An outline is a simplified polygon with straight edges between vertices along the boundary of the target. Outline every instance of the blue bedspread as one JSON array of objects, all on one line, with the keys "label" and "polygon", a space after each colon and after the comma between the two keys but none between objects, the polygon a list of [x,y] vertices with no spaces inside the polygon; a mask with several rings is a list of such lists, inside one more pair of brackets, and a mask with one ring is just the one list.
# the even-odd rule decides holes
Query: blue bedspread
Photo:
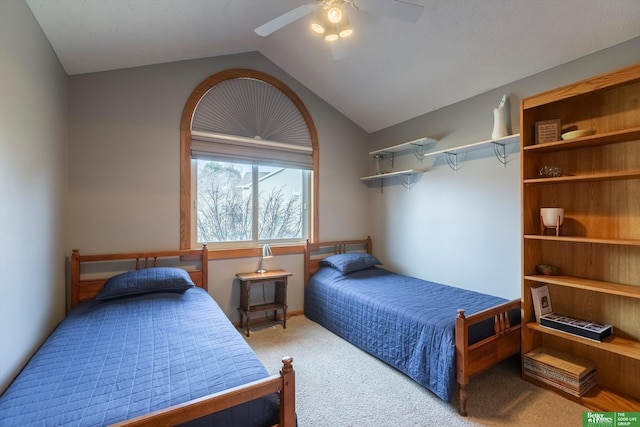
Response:
[{"label": "blue bedspread", "polygon": [[[305,289],[304,313],[307,317],[401,371],[446,401],[451,401],[455,388],[455,318],[460,307],[469,315],[508,301],[501,298],[396,274],[377,267],[373,267],[345,275],[334,268],[323,267],[311,277]],[[478,329],[475,333],[488,335],[492,333],[492,322],[485,331]]]},{"label": "blue bedspread", "polygon": [[[214,301],[203,289],[193,288],[183,294],[159,293],[102,302],[94,301],[82,304],[72,311],[56,329],[19,376],[0,398],[0,426],[7,426],[98,426],[110,424],[266,377],[268,373],[246,342]],[[275,395],[215,414],[208,419],[195,421],[192,425],[266,426],[278,422],[278,401]]]}]

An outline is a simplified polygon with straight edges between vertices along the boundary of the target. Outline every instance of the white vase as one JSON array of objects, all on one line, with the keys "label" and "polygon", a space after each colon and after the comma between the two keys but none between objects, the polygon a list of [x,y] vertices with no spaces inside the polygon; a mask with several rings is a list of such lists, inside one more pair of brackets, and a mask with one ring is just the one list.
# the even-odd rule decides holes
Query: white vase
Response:
[{"label": "white vase", "polygon": [[492,139],[496,139],[508,136],[508,132],[506,124],[506,116],[505,111],[506,95],[504,95],[498,107],[494,109],[494,124],[492,134]]}]

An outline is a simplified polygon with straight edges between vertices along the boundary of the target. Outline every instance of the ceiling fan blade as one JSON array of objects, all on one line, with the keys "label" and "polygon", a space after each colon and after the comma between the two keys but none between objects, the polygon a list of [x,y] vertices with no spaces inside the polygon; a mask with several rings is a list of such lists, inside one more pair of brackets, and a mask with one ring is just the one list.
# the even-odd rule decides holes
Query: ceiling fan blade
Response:
[{"label": "ceiling fan blade", "polygon": [[291,10],[256,28],[255,32],[259,35],[264,37],[295,21],[312,12],[316,6],[315,4],[306,4],[308,5],[303,5]]},{"label": "ceiling fan blade", "polygon": [[423,13],[424,7],[420,5],[417,5],[398,0],[356,0],[355,4],[359,10],[371,13],[378,14],[413,23],[417,22]]}]

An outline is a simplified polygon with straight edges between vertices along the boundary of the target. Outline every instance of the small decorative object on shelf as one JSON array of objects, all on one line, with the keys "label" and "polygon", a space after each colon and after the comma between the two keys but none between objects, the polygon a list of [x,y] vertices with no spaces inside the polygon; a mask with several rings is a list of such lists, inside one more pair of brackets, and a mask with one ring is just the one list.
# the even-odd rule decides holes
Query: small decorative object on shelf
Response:
[{"label": "small decorative object on shelf", "polygon": [[562,170],[560,167],[556,166],[552,166],[544,165],[539,171],[539,175],[541,178],[545,178],[558,177],[562,176]]},{"label": "small decorative object on shelf", "polygon": [[584,137],[594,135],[596,131],[592,129],[587,129],[583,130],[575,130],[563,133],[561,136],[562,140],[570,140]]},{"label": "small decorative object on shelf", "polygon": [[535,268],[536,272],[543,275],[547,275],[552,276],[561,274],[560,273],[560,268],[556,266],[548,264],[538,264]]},{"label": "small decorative object on shelf", "polygon": [[538,322],[540,322],[540,317],[547,314],[552,313],[552,309],[551,300],[548,287],[547,285],[536,287],[531,289],[533,304],[536,320]]},{"label": "small decorative object on shelf", "polygon": [[540,316],[540,325],[544,326],[596,341],[601,341],[612,334],[612,328],[610,325],[579,319],[552,312]]},{"label": "small decorative object on shelf", "polygon": [[541,234],[545,234],[546,229],[550,228],[555,230],[556,237],[560,235],[560,228],[562,225],[564,218],[564,208],[540,208],[540,218]]},{"label": "small decorative object on shelf", "polygon": [[506,120],[506,104],[507,98],[504,94],[498,107],[494,109],[494,124],[492,134],[492,139],[496,139],[508,136],[509,134],[507,129]]},{"label": "small decorative object on shelf", "polygon": [[538,144],[551,142],[555,142],[560,140],[561,123],[559,119],[555,119],[553,120],[539,121],[535,123],[535,144]]}]

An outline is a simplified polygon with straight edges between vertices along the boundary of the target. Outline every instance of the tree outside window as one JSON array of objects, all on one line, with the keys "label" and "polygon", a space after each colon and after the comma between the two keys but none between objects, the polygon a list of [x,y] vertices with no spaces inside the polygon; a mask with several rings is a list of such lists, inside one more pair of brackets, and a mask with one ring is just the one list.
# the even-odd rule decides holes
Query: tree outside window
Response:
[{"label": "tree outside window", "polygon": [[304,241],[308,235],[308,217],[309,171],[297,169],[207,160],[195,160],[197,175],[195,191],[197,195],[196,218],[196,237],[198,243],[253,242],[262,241]]}]

